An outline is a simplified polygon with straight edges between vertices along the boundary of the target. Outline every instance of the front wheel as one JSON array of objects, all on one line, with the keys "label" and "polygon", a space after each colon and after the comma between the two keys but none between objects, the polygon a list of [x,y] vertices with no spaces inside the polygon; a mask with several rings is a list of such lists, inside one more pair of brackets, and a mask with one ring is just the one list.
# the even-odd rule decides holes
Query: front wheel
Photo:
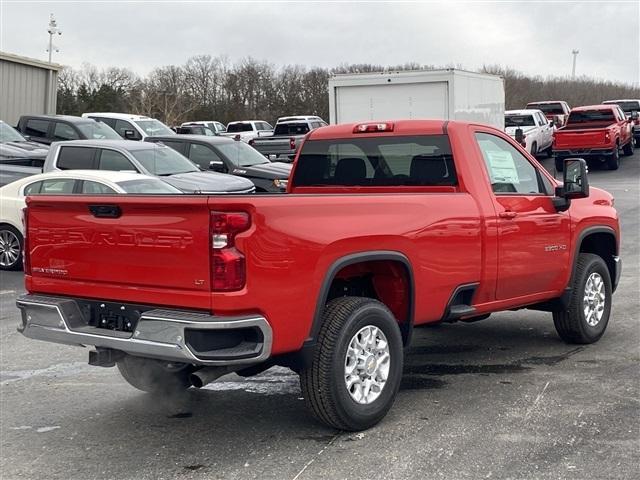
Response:
[{"label": "front wheel", "polygon": [[192,365],[188,364],[164,362],[159,360],[151,359],[126,355],[123,359],[117,362],[118,369],[125,380],[132,386],[142,391],[155,394],[167,394],[179,392],[188,389],[191,385],[189,378],[194,369]]},{"label": "front wheel", "polygon": [[558,334],[566,343],[586,344],[596,342],[604,333],[608,324],[611,309],[612,291],[611,279],[607,266],[602,258],[594,254],[580,253],[575,272],[569,304],[566,310],[553,313],[554,324]]},{"label": "front wheel", "polygon": [[325,309],[317,344],[311,365],[300,373],[301,389],[307,405],[317,419],[329,426],[341,430],[358,431],[372,427],[384,417],[393,404],[400,385],[403,367],[403,348],[401,334],[397,321],[385,305],[374,299],[362,297],[341,297],[330,302]]}]

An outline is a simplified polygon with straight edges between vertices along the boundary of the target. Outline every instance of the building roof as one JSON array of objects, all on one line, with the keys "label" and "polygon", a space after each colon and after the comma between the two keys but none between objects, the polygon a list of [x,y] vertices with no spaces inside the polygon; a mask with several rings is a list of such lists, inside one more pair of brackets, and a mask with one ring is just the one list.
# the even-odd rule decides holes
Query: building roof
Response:
[{"label": "building roof", "polygon": [[56,71],[62,70],[63,66],[55,63],[49,63],[45,61],[40,60],[21,56],[6,52],[0,51],[0,60],[26,65],[49,70]]}]

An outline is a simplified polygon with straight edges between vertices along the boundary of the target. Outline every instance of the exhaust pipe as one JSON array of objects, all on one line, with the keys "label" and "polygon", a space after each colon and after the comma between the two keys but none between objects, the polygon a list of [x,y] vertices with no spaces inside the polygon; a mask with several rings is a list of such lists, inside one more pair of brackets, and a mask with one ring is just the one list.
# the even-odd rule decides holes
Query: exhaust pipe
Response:
[{"label": "exhaust pipe", "polygon": [[226,366],[224,367],[205,367],[201,369],[196,371],[190,375],[189,379],[192,385],[196,388],[201,388],[208,384],[212,382],[221,376],[231,372],[234,370]]}]

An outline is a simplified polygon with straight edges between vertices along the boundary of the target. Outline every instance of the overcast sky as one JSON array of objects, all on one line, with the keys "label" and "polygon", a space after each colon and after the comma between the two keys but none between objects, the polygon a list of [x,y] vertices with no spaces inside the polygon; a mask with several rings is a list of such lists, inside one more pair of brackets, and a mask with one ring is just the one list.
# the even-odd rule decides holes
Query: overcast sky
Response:
[{"label": "overcast sky", "polygon": [[232,62],[248,56],[278,65],[291,64],[330,67],[345,63],[399,64],[409,62],[440,65],[459,64],[470,70],[486,64],[500,64],[534,75],[570,75],[573,49],[579,49],[576,74],[638,84],[640,79],[640,2],[524,2],[357,2],[323,1],[271,2],[265,1],[235,2],[87,1],[64,2],[56,1],[0,0],[0,50],[46,60],[48,13],[54,13],[64,33],[54,41],[61,51],[54,54],[54,61],[75,67],[87,62],[100,66],[125,66],[143,75],[156,66],[184,63],[188,57],[199,54],[226,55]]}]

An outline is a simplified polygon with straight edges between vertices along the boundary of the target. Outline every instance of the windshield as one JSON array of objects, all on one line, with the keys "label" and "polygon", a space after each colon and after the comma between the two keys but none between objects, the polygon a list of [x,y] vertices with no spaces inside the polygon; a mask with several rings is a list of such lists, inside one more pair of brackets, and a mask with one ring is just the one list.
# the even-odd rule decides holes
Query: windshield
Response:
[{"label": "windshield", "polygon": [[140,150],[131,150],[130,152],[143,166],[147,171],[154,175],[163,176],[200,171],[196,165],[176,151],[170,148],[159,145],[155,148]]},{"label": "windshield", "polygon": [[247,167],[259,164],[270,163],[265,157],[252,147],[243,142],[236,141],[217,144],[213,147],[217,150],[237,167]]},{"label": "windshield", "polygon": [[235,133],[240,132],[253,131],[253,127],[252,127],[251,123],[236,123],[232,124],[229,124],[227,128],[227,133]]},{"label": "windshield", "polygon": [[159,121],[154,119],[147,120],[138,120],[134,122],[144,131],[146,135],[151,136],[170,135],[175,134],[175,132]]},{"label": "windshield", "polygon": [[309,125],[305,122],[300,122],[298,123],[292,123],[280,124],[276,125],[274,133],[275,136],[283,135],[303,135],[309,132]]},{"label": "windshield", "polygon": [[626,113],[630,113],[634,111],[640,111],[640,101],[629,101],[627,102],[605,102],[608,104],[616,104]]},{"label": "windshield", "polygon": [[543,103],[539,104],[535,103],[531,103],[527,105],[527,109],[537,109],[541,110],[546,114],[554,114],[561,115],[565,113],[560,103],[553,103],[545,104]]},{"label": "windshield", "polygon": [[115,182],[127,193],[138,194],[181,194],[182,192],[176,188],[158,179],[152,179],[148,178],[146,179],[132,180],[119,182]]},{"label": "windshield", "polygon": [[23,142],[27,140],[16,130],[0,120],[0,142],[4,143],[5,142]]},{"label": "windshield", "polygon": [[120,140],[123,138],[106,124],[98,121],[89,121],[91,122],[77,124],[78,128],[87,139],[107,139]]},{"label": "windshield", "polygon": [[535,126],[534,119],[532,115],[506,115],[505,118],[505,127],[512,127]]},{"label": "windshield", "polygon": [[586,110],[582,111],[575,111],[571,112],[568,121],[569,124],[581,123],[594,122],[615,122],[615,118],[612,110]]}]

